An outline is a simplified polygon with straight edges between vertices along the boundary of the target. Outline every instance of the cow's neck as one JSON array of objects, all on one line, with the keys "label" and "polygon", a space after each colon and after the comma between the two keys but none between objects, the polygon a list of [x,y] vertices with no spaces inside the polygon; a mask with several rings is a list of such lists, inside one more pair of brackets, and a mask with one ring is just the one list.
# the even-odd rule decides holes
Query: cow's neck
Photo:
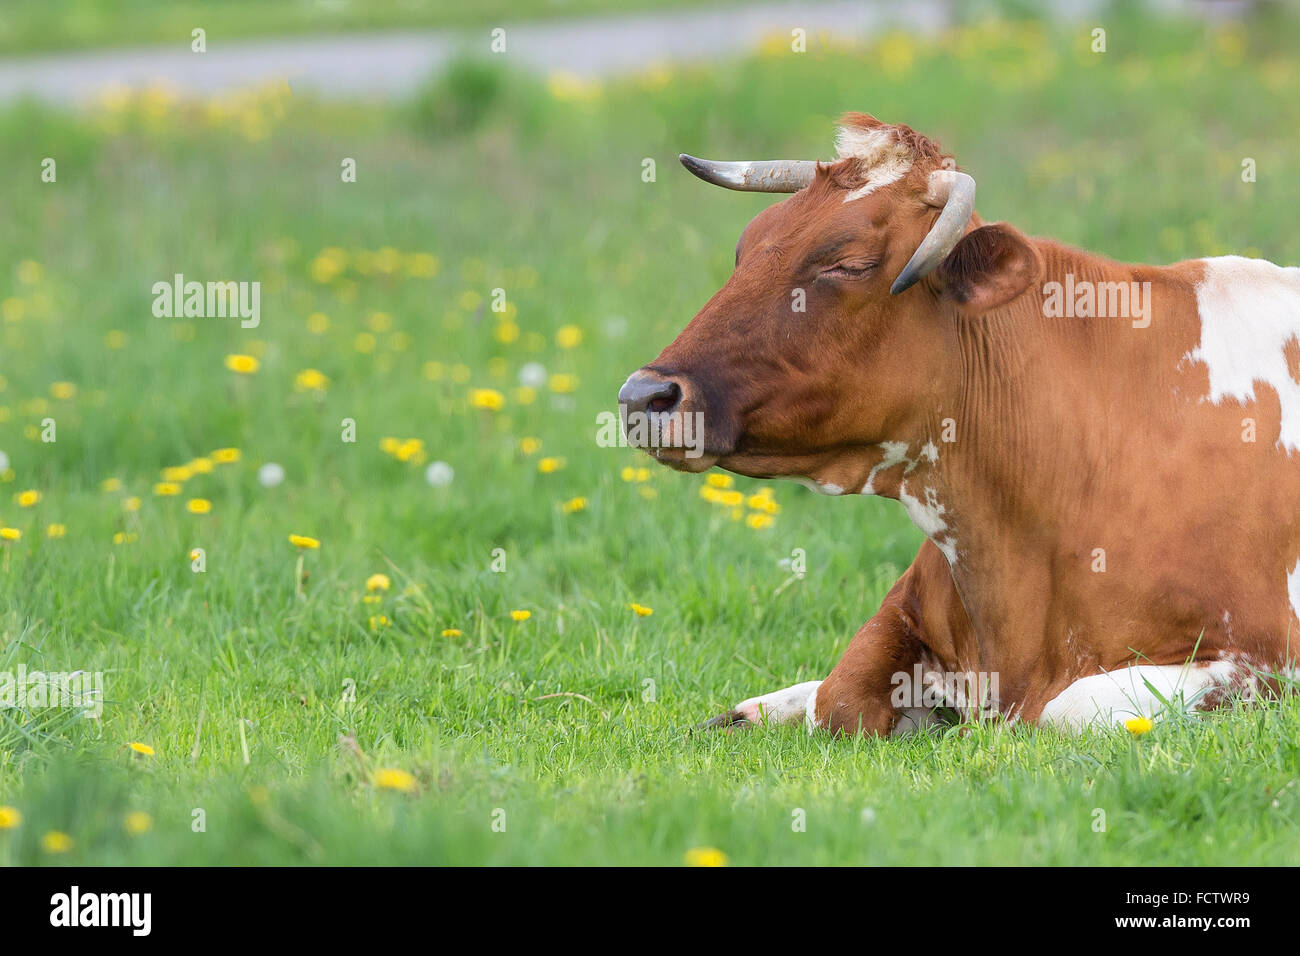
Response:
[{"label": "cow's neck", "polygon": [[[1194,331],[1161,324],[1135,331],[1132,317],[1045,316],[1042,289],[1033,287],[1010,304],[984,316],[945,315],[940,335],[946,337],[935,356],[937,392],[927,396],[925,413],[898,442],[882,446],[865,491],[899,499],[916,525],[944,552],[978,638],[981,658],[1022,655],[1028,668],[1047,635],[1060,628],[1051,608],[1072,579],[1084,588],[1093,544],[1086,539],[1095,482],[1140,481],[1142,463],[1124,450],[1133,419],[1116,413],[1156,401],[1141,396],[1171,393],[1178,351]],[[1042,243],[1046,282],[1150,282],[1155,298],[1187,294],[1174,271],[1115,264],[1053,243]],[[1169,352],[1168,360],[1152,361],[1152,351]]]}]

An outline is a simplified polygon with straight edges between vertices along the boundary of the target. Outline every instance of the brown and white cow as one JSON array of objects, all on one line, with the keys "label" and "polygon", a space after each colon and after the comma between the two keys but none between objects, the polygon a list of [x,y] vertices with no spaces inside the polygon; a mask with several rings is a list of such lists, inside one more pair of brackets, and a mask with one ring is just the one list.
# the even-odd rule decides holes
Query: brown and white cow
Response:
[{"label": "brown and white cow", "polygon": [[[1235,256],[1160,266],[1121,264],[974,215],[974,184],[934,142],[909,128],[850,113],[842,122],[834,162],[718,163],[681,157],[696,176],[728,188],[795,193],[757,215],[740,236],[734,273],[673,342],[621,387],[620,407],[659,421],[658,461],[694,473],[716,466],[751,477],[799,479],[828,494],[874,494],[897,499],[928,539],[875,615],[862,626],[828,677],[746,700],[710,724],[807,721],[809,728],[886,734],[914,726],[929,710],[897,691],[913,675],[951,695],[947,674],[994,674],[995,693],[943,703],[1069,729],[1157,714],[1169,707],[1203,709],[1288,686],[1296,666],[1300,593],[1300,270]],[[703,453],[692,458],[672,436],[687,415],[703,416]]]}]

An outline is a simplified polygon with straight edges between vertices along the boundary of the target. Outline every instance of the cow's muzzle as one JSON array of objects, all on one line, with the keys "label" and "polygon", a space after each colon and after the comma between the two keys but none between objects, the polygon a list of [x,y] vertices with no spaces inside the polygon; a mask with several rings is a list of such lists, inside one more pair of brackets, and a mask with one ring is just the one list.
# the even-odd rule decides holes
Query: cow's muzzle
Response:
[{"label": "cow's muzzle", "polygon": [[700,471],[709,468],[717,457],[706,444],[713,436],[706,434],[705,404],[701,392],[687,379],[646,367],[634,372],[619,390],[620,419],[629,445],[643,449],[662,463],[679,470]]}]

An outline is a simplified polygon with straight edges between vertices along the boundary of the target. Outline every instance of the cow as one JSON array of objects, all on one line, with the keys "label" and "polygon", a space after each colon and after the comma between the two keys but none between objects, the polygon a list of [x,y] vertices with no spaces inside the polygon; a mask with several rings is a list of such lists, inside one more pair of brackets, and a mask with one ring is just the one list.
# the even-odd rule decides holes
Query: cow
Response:
[{"label": "cow", "polygon": [[[725,188],[794,194],[757,214],[740,235],[733,274],[657,358],[632,374],[618,392],[621,413],[655,419],[657,440],[647,451],[665,466],[695,474],[715,466],[747,477],[796,479],[827,495],[877,495],[897,500],[925,537],[916,557],[825,678],[745,699],[705,726],[805,723],[810,730],[886,736],[922,727],[942,714],[1082,730],[1205,710],[1294,688],[1300,582],[1300,270],[1232,255],[1157,266],[1120,263],[980,217],[974,210],[975,183],[932,138],[853,112],[841,119],[834,161],[718,162],[680,156],[695,176]],[[704,422],[702,446],[692,455],[674,438],[688,415]]]}]

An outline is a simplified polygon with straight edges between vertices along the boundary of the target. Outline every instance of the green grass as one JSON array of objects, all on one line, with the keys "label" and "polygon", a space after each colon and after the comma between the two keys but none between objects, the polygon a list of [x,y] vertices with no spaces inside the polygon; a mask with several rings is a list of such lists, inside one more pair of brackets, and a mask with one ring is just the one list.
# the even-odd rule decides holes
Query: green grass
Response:
[{"label": "green grass", "polygon": [[[52,0],[6,0],[0,27],[0,53],[17,54],[70,49],[172,44],[187,50],[195,27],[206,30],[210,50],[218,48],[227,41],[286,35],[348,33],[380,30],[465,29],[514,24],[526,21],[684,8],[698,5],[697,0],[597,0],[361,0]],[[713,7],[737,0],[710,0]]]},{"label": "green grass", "polygon": [[[1300,849],[1300,708],[1294,700],[1209,719],[1166,722],[1143,738],[974,727],[898,740],[835,740],[794,730],[692,737],[684,729],[744,697],[824,675],[921,541],[894,502],[819,498],[792,484],[770,485],[781,512],[761,531],[699,497],[701,479],[654,469],[646,482],[622,480],[646,458],[595,445],[596,422],[628,372],[654,356],[726,277],[739,230],[772,199],[708,189],[675,167],[675,154],[828,156],[835,114],[861,108],[939,136],[979,180],[981,214],[1119,257],[1154,261],[1253,248],[1281,263],[1300,262],[1291,159],[1300,147],[1295,24],[1258,23],[1243,37],[1174,25],[1115,22],[1105,58],[1087,53],[1086,38],[1017,27],[967,29],[932,47],[892,36],[875,48],[788,55],[568,92],[466,66],[414,103],[386,110],[285,99],[270,91],[214,109],[150,96],[80,116],[23,107],[0,113],[6,228],[0,236],[0,444],[13,468],[0,483],[0,524],[24,532],[0,557],[0,670],[103,671],[106,703],[98,721],[43,707],[0,711],[0,800],[25,819],[0,835],[0,863],[679,863],[690,847],[717,846],[736,863],[1290,864]],[[262,326],[245,331],[232,319],[154,319],[150,287],[174,274],[262,281]],[[160,472],[229,446],[242,460],[190,478],[178,498],[153,494]],[[519,401],[516,376],[531,361],[576,380],[575,390]],[[320,538],[298,599],[291,532]],[[379,448],[384,437],[423,440],[423,462],[399,462]],[[515,310],[513,342],[485,303],[499,286]],[[414,774],[413,795],[373,786],[384,767]],[[312,367],[331,379],[323,395],[295,392],[295,375]],[[347,267],[331,279],[312,264],[330,246],[347,251]],[[499,389],[503,410],[470,408],[469,387]],[[257,374],[240,377],[223,366],[231,352],[261,357]],[[423,469],[435,459],[455,466],[450,486],[430,488]],[[364,604],[366,578],[381,571],[393,580],[378,604]],[[268,490],[255,477],[264,462],[283,464],[287,481]],[[809,573],[793,582],[779,563],[801,547]],[[408,276],[415,252],[438,257],[436,276]],[[153,816],[148,833],[127,835],[122,818],[133,810]],[[52,829],[72,837],[68,853],[48,854],[40,841]],[[572,324],[583,332],[577,348],[559,348],[556,332]],[[1258,160],[1258,183],[1240,182],[1242,156]],[[341,158],[357,159],[358,182],[340,183]],[[44,156],[58,160],[58,182],[39,182]],[[385,246],[399,251],[396,275],[380,270]],[[206,549],[207,572],[191,571],[192,547]],[[644,157],[657,159],[657,182],[641,181]],[[565,468],[541,474],[540,457],[563,457]],[[211,500],[211,515],[186,512],[193,497]],[[45,418],[56,420],[57,442],[39,440]],[[356,421],[356,443],[340,440],[343,419]],[[43,497],[25,509],[13,497],[31,488]],[[52,397],[54,382],[74,383],[75,397]]]}]

